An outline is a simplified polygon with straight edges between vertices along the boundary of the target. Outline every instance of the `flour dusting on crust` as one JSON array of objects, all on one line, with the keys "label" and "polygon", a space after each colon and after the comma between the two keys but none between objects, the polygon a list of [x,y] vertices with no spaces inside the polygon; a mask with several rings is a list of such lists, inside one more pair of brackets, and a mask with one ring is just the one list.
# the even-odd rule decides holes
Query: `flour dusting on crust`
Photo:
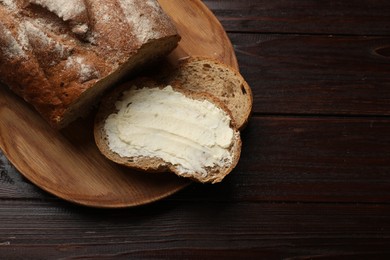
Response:
[{"label": "flour dusting on crust", "polygon": [[78,68],[79,74],[79,78],[80,82],[85,82],[91,80],[100,76],[99,73],[93,65],[89,64],[86,63],[84,58],[82,57],[69,57],[66,64],[65,68],[71,68],[75,67]]},{"label": "flour dusting on crust", "polygon": [[2,4],[8,8],[8,10],[12,11],[16,11],[17,10],[17,6],[15,2],[13,1],[15,0],[0,0],[0,4]]},{"label": "flour dusting on crust", "polygon": [[0,32],[2,39],[0,46],[1,51],[10,59],[17,58],[25,58],[26,54],[24,50],[23,51],[23,46],[19,43],[11,31],[2,24],[0,22]]},{"label": "flour dusting on crust", "polygon": [[[56,14],[65,21],[67,21],[73,19],[82,14],[86,11],[86,8],[83,1],[81,0],[31,0],[28,2],[40,5],[46,8],[50,11]],[[9,1],[11,0],[6,0]]]},{"label": "flour dusting on crust", "polygon": [[[119,3],[128,22],[133,28],[137,37],[140,42],[146,42],[149,40],[157,38],[161,35],[161,31],[156,30],[160,19],[164,20],[167,19],[157,1],[153,0],[145,0],[145,2],[141,4],[139,1],[133,0],[119,0]],[[134,10],[142,10],[143,8],[147,10],[142,13],[138,13]],[[153,17],[158,17],[158,19],[153,19]]]}]

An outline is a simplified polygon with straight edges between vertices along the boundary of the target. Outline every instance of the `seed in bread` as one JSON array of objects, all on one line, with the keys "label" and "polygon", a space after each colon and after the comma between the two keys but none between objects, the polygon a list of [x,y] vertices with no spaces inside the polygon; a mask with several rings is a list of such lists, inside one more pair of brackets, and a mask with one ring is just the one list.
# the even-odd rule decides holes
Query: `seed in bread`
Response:
[{"label": "seed in bread", "polygon": [[187,177],[202,182],[219,183],[237,164],[241,149],[240,135],[231,118],[229,111],[225,109],[221,103],[207,94],[201,94],[183,90],[177,85],[170,86],[160,85],[147,79],[138,79],[121,87],[103,101],[95,125],[95,137],[97,145],[104,155],[116,162],[131,167],[148,171],[171,171],[182,177]]}]

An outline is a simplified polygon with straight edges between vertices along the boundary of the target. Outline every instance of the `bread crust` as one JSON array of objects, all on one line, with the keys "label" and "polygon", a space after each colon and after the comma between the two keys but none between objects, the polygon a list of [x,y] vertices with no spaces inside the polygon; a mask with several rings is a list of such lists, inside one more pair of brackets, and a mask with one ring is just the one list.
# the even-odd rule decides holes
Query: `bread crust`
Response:
[{"label": "bread crust", "polygon": [[163,11],[157,1],[131,0],[56,0],[50,1],[22,0],[0,1],[0,80],[28,102],[55,128],[62,128],[81,115],[87,113],[104,91],[132,70],[160,56],[166,55],[176,47],[180,38],[172,21]]},{"label": "bread crust", "polygon": [[[110,114],[116,113],[115,102],[121,99],[122,93],[126,90],[135,85],[136,86],[152,88],[162,88],[166,85],[162,85],[148,78],[139,78],[126,83],[113,90],[110,94],[105,97],[100,105],[99,110],[96,116],[94,129],[95,141],[100,151],[109,159],[119,164],[132,168],[148,172],[163,172],[170,171],[181,177],[185,177],[201,183],[216,183],[220,182],[234,169],[238,162],[240,157],[242,144],[239,131],[236,128],[234,120],[231,120],[231,127],[234,131],[234,140],[232,145],[229,149],[233,159],[231,164],[228,164],[224,167],[219,167],[209,168],[205,177],[200,173],[179,172],[176,166],[164,161],[160,158],[140,156],[136,157],[123,157],[111,150],[110,150],[104,128],[105,121]],[[175,91],[179,92],[192,99],[199,100],[208,100],[222,109],[231,117],[230,111],[226,108],[224,104],[210,94],[206,93],[194,92],[183,88],[176,82],[171,82],[171,85]]]}]

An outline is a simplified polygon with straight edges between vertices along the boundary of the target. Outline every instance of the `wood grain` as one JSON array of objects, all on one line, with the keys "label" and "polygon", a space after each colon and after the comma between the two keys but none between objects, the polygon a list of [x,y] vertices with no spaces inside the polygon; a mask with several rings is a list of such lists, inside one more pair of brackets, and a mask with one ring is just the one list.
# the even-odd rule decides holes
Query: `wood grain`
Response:
[{"label": "wood grain", "polygon": [[244,141],[242,156],[238,167],[227,178],[225,183],[217,188],[207,187],[190,187],[185,193],[189,199],[193,196],[195,201],[202,199],[206,201],[215,201],[290,202],[309,202],[370,203],[388,203],[390,199],[390,135],[390,120],[378,118],[347,118],[327,117],[323,118],[309,117],[254,117],[242,137]]},{"label": "wood grain", "polygon": [[[244,141],[242,155],[239,163],[235,170],[219,185],[192,185],[177,196],[172,196],[172,200],[228,202],[265,202],[270,201],[277,202],[298,202],[367,203],[387,203],[390,199],[390,134],[390,120],[382,118],[357,118],[327,117],[323,118],[309,117],[253,117],[242,136]],[[0,187],[0,199],[18,199],[22,198],[37,199],[44,199],[47,195],[36,191],[34,187],[19,176],[15,169],[3,170],[11,167],[0,163],[0,169],[4,171],[0,179],[3,183]]]},{"label": "wood grain", "polygon": [[42,191],[26,179],[0,155],[0,258],[9,259],[270,259],[365,259],[390,259],[390,202],[389,77],[389,5],[388,1],[325,1],[204,0],[227,29],[236,51],[241,70],[255,91],[255,113],[243,134],[244,150],[238,167],[224,182],[215,186],[205,185],[192,185],[167,198],[145,206],[127,209],[100,210],[76,206]]},{"label": "wood grain", "polygon": [[329,34],[334,35],[338,34],[349,35],[390,35],[390,5],[389,1],[383,0],[368,0],[350,1],[346,0],[336,1],[300,1],[278,0],[273,1],[261,0],[205,0],[204,3],[211,8],[228,32],[272,33],[305,34]]},{"label": "wood grain", "polygon": [[[234,259],[244,257],[256,259],[260,256],[266,256],[270,259],[285,259],[296,257],[300,259],[310,259],[320,257],[369,255],[374,257],[390,253],[390,249],[386,247],[390,242],[388,235],[390,231],[390,205],[373,205],[315,204],[309,203],[297,204],[245,203],[181,202],[162,201],[152,206],[122,210],[93,210],[67,205],[62,202],[48,204],[43,202],[3,201],[0,210],[2,224],[0,228],[0,255],[7,259],[19,256],[29,255],[30,259],[66,258],[70,259],[85,258],[101,258],[106,259],[117,257],[122,259],[139,257],[165,259],[195,259],[211,257]],[[15,226],[15,219],[24,218],[28,216],[30,220]],[[326,226],[322,223],[333,223]]]},{"label": "wood grain", "polygon": [[[20,99],[15,96],[3,86],[0,89],[0,146],[4,153],[20,172],[33,183],[48,192],[66,200],[83,205],[112,208],[134,206],[148,203],[166,197],[187,186],[191,182],[168,174],[153,175],[136,172],[116,165],[104,158],[97,149],[93,137],[93,112],[88,119],[79,120],[61,132],[52,129],[28,106]],[[163,7],[173,18],[182,37],[179,47],[171,56],[171,60],[190,55],[210,55],[237,68],[236,61],[232,46],[225,32],[218,21],[201,1],[160,1]],[[197,26],[202,30],[194,30]]]},{"label": "wood grain", "polygon": [[390,116],[390,37],[357,37],[290,35],[236,34],[230,34],[230,38],[234,46],[240,65],[241,72],[251,86],[254,94],[254,113],[269,114],[300,114],[333,115],[371,115]]},{"label": "wood grain", "polygon": [[179,47],[171,56],[171,62],[175,62],[175,58],[180,58],[187,55],[198,56],[206,56],[214,58],[232,66],[238,70],[237,60],[229,39],[224,29],[221,25],[219,21],[209,9],[204,5],[202,1],[160,0],[159,1],[164,10],[170,15],[177,26],[179,33],[182,37]]}]

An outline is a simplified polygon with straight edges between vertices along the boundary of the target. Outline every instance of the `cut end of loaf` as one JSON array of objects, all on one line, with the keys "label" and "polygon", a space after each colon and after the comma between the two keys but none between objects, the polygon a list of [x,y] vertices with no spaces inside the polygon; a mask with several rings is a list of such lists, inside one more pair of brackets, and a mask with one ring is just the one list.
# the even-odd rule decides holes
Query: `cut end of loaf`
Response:
[{"label": "cut end of loaf", "polygon": [[70,123],[76,118],[82,116],[79,111],[84,111],[86,113],[95,105],[99,102],[101,97],[106,91],[108,89],[118,83],[127,79],[143,68],[147,65],[152,63],[161,57],[166,55],[176,48],[180,37],[176,35],[157,40],[153,40],[142,46],[143,47],[136,52],[133,57],[118,68],[118,69],[111,74],[95,83],[93,88],[90,88],[85,91],[76,102],[69,107],[64,114],[63,118],[59,121],[60,125],[53,125],[53,127],[62,128]]}]

